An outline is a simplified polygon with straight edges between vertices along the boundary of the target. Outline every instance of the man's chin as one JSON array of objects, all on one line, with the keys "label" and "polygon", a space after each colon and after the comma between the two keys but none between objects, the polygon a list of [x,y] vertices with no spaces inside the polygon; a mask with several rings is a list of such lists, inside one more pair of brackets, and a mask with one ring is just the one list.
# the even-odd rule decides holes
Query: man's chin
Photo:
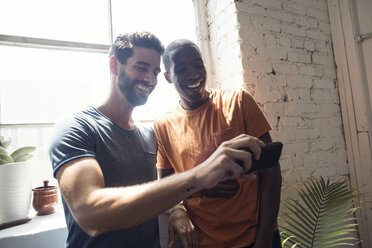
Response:
[{"label": "man's chin", "polygon": [[138,99],[138,98],[134,100],[135,99],[128,101],[134,106],[141,106],[145,104],[146,104],[148,97],[144,97],[146,98]]}]

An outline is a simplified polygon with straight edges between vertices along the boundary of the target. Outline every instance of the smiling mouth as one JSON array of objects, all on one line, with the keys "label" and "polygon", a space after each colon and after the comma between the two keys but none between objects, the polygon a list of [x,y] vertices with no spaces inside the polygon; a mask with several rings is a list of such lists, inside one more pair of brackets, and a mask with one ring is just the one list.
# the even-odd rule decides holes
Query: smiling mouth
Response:
[{"label": "smiling mouth", "polygon": [[146,94],[149,94],[151,91],[153,87],[151,86],[146,85],[140,82],[138,82],[135,84],[138,89],[142,92]]},{"label": "smiling mouth", "polygon": [[191,89],[195,89],[199,88],[202,83],[201,79],[200,81],[197,82],[193,84],[185,86],[186,88]]}]

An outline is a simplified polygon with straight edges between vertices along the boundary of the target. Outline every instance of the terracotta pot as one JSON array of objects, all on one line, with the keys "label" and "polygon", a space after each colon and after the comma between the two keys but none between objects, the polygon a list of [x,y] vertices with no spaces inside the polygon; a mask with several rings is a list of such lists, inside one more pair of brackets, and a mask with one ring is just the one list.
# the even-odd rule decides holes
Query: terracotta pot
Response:
[{"label": "terracotta pot", "polygon": [[50,214],[55,212],[55,208],[58,202],[57,187],[55,186],[50,186],[48,185],[49,181],[45,180],[44,182],[43,180],[44,186],[32,189],[33,193],[33,207],[39,216],[41,215],[45,215]]}]

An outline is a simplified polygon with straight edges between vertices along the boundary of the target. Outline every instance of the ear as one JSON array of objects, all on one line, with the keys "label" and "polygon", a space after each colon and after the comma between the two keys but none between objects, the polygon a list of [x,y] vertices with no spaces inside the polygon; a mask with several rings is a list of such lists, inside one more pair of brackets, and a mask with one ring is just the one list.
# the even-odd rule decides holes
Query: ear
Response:
[{"label": "ear", "polygon": [[120,63],[116,57],[115,56],[111,56],[110,59],[109,64],[111,73],[117,76],[119,73],[119,69]]},{"label": "ear", "polygon": [[171,84],[172,84],[172,81],[171,81],[167,72],[164,72],[164,76],[167,82]]}]

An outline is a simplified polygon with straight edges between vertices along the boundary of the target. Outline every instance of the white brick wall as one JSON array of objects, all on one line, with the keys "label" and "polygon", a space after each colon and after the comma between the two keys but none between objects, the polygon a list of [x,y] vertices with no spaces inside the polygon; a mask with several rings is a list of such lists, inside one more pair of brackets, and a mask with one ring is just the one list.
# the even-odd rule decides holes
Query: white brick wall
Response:
[{"label": "white brick wall", "polygon": [[[222,1],[208,1],[206,6],[208,19],[207,23],[210,30],[218,30],[218,32],[209,32],[210,46],[210,51],[218,51],[218,52],[210,54],[215,68],[225,68],[223,75],[214,69],[214,80],[212,87],[222,87],[222,82],[228,81],[231,87],[241,87],[242,69],[241,59],[239,59],[240,53],[240,48],[238,32],[238,26],[235,5],[233,0],[226,0]],[[223,54],[223,61],[221,58],[221,54]]]},{"label": "white brick wall", "polygon": [[233,88],[243,87],[251,92],[259,103],[273,128],[272,137],[285,143],[281,163],[284,182],[283,189],[283,197],[293,194],[291,187],[302,178],[321,175],[337,178],[349,175],[347,163],[334,61],[332,52],[330,27],[326,0],[223,0],[207,0],[207,17],[208,21],[211,52],[211,57],[214,63],[214,87]]}]

